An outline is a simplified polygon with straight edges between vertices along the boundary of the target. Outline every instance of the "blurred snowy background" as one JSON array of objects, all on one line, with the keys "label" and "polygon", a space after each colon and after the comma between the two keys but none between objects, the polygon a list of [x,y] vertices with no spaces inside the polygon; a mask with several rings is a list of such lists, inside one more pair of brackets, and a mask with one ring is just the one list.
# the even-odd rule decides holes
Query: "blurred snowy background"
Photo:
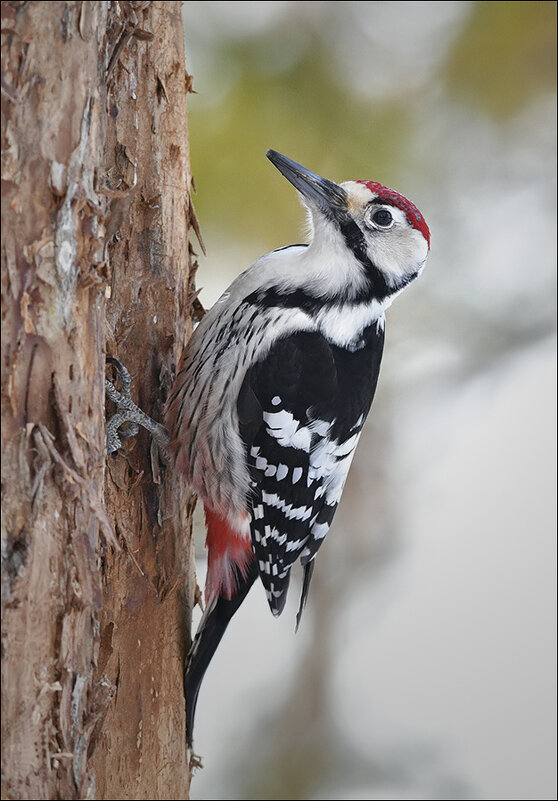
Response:
[{"label": "blurred snowy background", "polygon": [[[208,252],[197,275],[204,305],[210,306],[231,280],[255,258],[278,246],[300,241],[303,216],[295,192],[264,157],[271,146],[330,179],[376,179],[410,196],[424,213],[432,231],[432,251],[424,276],[393,304],[388,316],[386,352],[377,394],[330,537],[320,554],[301,630],[294,636],[299,576],[292,584],[290,602],[279,621],[272,619],[261,586],[256,586],[230,626],[201,689],[195,740],[206,767],[193,778],[193,799],[555,799],[555,492],[556,392],[555,347],[556,3],[550,2],[184,2],[187,63],[198,94],[190,97],[191,160],[198,190],[196,206]],[[199,529],[199,584],[204,580],[203,531]]]}]

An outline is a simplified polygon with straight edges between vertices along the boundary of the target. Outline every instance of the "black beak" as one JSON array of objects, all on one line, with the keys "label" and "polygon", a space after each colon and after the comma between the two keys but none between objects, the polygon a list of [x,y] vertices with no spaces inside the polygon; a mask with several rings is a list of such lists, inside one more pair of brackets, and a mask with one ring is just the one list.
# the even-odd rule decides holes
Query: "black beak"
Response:
[{"label": "black beak", "polygon": [[303,196],[317,204],[326,214],[337,216],[339,212],[347,210],[347,194],[341,186],[312,172],[303,166],[274,150],[269,149],[266,154],[268,158],[272,163]]}]

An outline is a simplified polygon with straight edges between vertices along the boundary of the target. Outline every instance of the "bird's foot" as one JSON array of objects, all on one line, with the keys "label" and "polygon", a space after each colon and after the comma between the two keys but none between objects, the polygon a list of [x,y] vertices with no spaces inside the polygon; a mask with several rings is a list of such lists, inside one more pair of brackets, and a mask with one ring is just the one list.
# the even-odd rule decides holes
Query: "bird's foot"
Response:
[{"label": "bird's foot", "polygon": [[191,743],[188,747],[188,753],[189,769],[191,774],[193,774],[195,770],[203,769],[202,757],[195,754],[192,749]]},{"label": "bird's foot", "polygon": [[142,411],[133,401],[130,394],[131,378],[130,373],[120,361],[113,357],[107,357],[107,362],[113,365],[117,373],[120,385],[119,392],[111,381],[105,379],[105,388],[107,397],[117,406],[117,412],[106,422],[106,442],[107,454],[115,453],[121,446],[122,439],[137,435],[140,425],[148,430],[164,452],[165,447],[169,441],[169,434],[165,426],[155,421]]}]

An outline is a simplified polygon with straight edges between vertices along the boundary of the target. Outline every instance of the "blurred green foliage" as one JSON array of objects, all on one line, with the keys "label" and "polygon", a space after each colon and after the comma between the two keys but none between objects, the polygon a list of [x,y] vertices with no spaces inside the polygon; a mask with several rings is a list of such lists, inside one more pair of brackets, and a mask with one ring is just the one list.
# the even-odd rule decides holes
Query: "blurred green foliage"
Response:
[{"label": "blurred green foliage", "polygon": [[[352,177],[381,179],[395,169],[396,155],[402,141],[410,132],[405,105],[389,102],[372,105],[353,99],[342,87],[325,81],[320,52],[311,51],[285,75],[266,75],[261,71],[250,71],[240,80],[218,106],[204,108],[201,113],[191,112],[191,142],[195,175],[200,187],[199,212],[202,219],[209,217],[223,232],[239,238],[258,240],[266,247],[283,244],[285,235],[300,224],[301,212],[293,197],[292,187],[282,179],[264,157],[269,146],[338,181]],[[337,144],[335,152],[330,151],[332,142]]]},{"label": "blurred green foliage", "polygon": [[[332,46],[343,26],[354,25],[354,52],[348,54],[356,65],[380,75],[399,65],[397,51],[391,57],[389,47],[381,53],[359,28],[359,14],[373,15],[379,5],[401,8],[401,24],[413,25],[412,14],[436,15],[443,3],[291,3],[285,14],[273,18],[258,36],[236,30],[232,36],[215,24],[204,45],[213,70],[213,82],[198,81],[194,64],[194,86],[202,95],[190,100],[190,136],[194,174],[199,193],[194,202],[211,247],[212,231],[222,239],[253,242],[253,256],[296,239],[301,227],[301,211],[293,200],[293,191],[264,158],[270,146],[334,180],[361,178],[379,180],[411,194],[415,184],[404,155],[424,123],[424,114],[439,116],[442,125],[449,108],[461,106],[465,113],[481,113],[502,125],[532,100],[555,85],[556,27],[555,2],[457,2],[463,16],[433,71],[423,83],[413,80],[412,57],[404,79],[384,93],[370,98],[354,91],[347,75],[341,74]],[[188,6],[197,5],[199,15],[224,14],[234,15],[237,4],[185,3],[186,39],[200,35],[188,22]],[[428,165],[413,163],[419,178],[428,172]]]},{"label": "blurred green foliage", "polygon": [[557,7],[555,2],[508,2],[499,0],[491,2],[477,2],[453,49],[446,68],[449,93],[490,115],[505,119],[518,112],[539,92],[553,90],[556,85],[556,33]]}]

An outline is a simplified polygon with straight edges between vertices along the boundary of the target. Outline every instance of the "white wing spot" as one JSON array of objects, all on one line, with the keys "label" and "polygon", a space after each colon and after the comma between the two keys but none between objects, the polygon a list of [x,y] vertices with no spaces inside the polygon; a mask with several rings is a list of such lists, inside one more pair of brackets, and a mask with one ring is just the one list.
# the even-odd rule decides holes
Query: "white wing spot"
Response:
[{"label": "white wing spot", "polygon": [[331,423],[325,421],[319,420],[315,420],[311,425],[312,431],[317,433],[321,437],[325,437],[331,427]]},{"label": "white wing spot", "polygon": [[334,447],[333,452],[334,457],[348,456],[355,448],[359,438],[360,433],[356,433],[351,437],[341,444]]},{"label": "white wing spot", "polygon": [[309,519],[312,513],[312,507],[301,506],[293,508],[292,504],[287,504],[275,493],[270,493],[262,492],[262,500],[269,506],[277,508],[282,511],[287,519],[296,519],[304,521]]},{"label": "white wing spot", "polygon": [[285,478],[288,474],[288,468],[287,466],[283,464],[279,464],[279,466],[277,469],[277,480],[279,481]]},{"label": "white wing spot", "polygon": [[310,466],[308,472],[308,487],[312,480],[317,480],[321,486],[316,489],[315,498],[321,497],[324,493],[328,503],[332,505],[339,502],[352,459],[360,435],[358,431],[344,442],[339,444],[336,440],[325,438],[317,443],[310,454]]},{"label": "white wing spot", "polygon": [[352,426],[351,431],[355,431],[361,428],[362,425],[364,421],[364,415],[361,414],[354,426]]},{"label": "white wing spot", "polygon": [[293,414],[285,410],[277,412],[264,412],[263,416],[264,422],[268,424],[267,432],[270,436],[278,440],[279,444],[285,447],[291,447],[304,450],[308,452],[310,450],[311,438],[311,432],[309,428],[301,426],[299,422],[295,420]]},{"label": "white wing spot", "polygon": [[294,433],[291,439],[291,443],[292,447],[308,452],[310,450],[311,438],[311,434],[310,430],[306,427],[301,427]]},{"label": "white wing spot", "polygon": [[305,543],[307,538],[306,538],[298,540],[287,542],[286,547],[286,551],[288,552],[296,550],[301,547]]},{"label": "white wing spot", "polygon": [[325,523],[323,524],[315,524],[312,528],[311,533],[315,539],[323,539],[328,532],[329,528],[329,524]]},{"label": "white wing spot", "polygon": [[286,542],[287,538],[287,534],[280,535],[278,531],[274,528],[271,533],[272,538],[279,544],[277,545],[282,545]]},{"label": "white wing spot", "polygon": [[293,484],[297,483],[302,476],[303,474],[303,469],[300,467],[296,467],[293,469],[292,480],[292,484]]},{"label": "white wing spot", "polygon": [[278,412],[264,412],[263,417],[264,421],[269,425],[271,429],[280,430],[284,434],[292,430],[294,432],[298,426],[298,422],[294,420],[293,414],[285,410],[282,410]]},{"label": "white wing spot", "polygon": [[278,396],[274,396],[272,399],[271,403],[275,406],[280,404],[281,402],[281,398]]}]

